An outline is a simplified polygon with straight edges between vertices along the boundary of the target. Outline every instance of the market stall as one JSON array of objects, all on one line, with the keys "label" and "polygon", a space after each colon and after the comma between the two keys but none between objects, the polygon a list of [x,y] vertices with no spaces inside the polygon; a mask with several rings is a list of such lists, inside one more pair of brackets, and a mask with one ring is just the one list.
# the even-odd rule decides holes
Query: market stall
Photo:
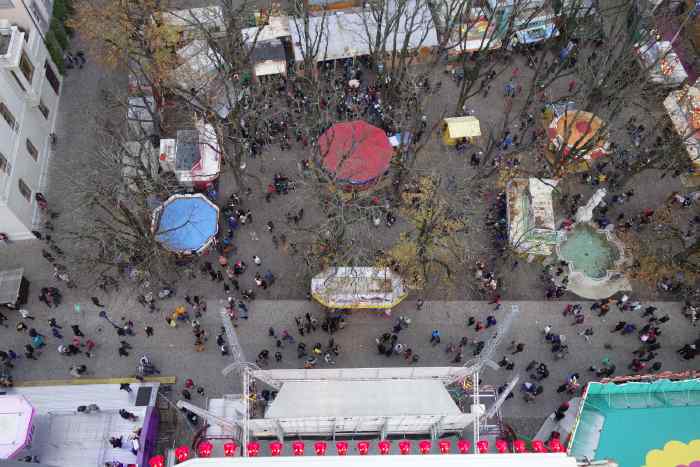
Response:
[{"label": "market stall", "polygon": [[686,72],[678,56],[674,51],[671,42],[667,41],[658,41],[654,40],[646,44],[638,44],[635,48],[639,62],[643,68],[649,75],[651,81],[668,87],[675,87],[681,85],[688,77]]},{"label": "market stall", "polygon": [[568,110],[554,118],[550,123],[547,130],[549,141],[549,152],[548,157],[554,157],[553,153],[561,152],[562,156],[568,158],[568,166],[570,171],[581,171],[588,170],[592,162],[607,155],[609,147],[605,122],[594,114],[580,110]]},{"label": "market stall", "polygon": [[673,124],[676,131],[681,138],[691,163],[689,172],[682,176],[682,182],[687,186],[700,186],[700,141],[698,137],[700,130],[700,88],[698,88],[698,81],[692,86],[685,86],[679,90],[671,92],[664,101],[664,105]]},{"label": "market stall", "polygon": [[204,253],[213,242],[218,231],[218,224],[219,208],[202,194],[193,194],[191,195],[174,195],[154,211],[152,218],[152,230],[157,240],[167,249],[175,253],[187,255]]},{"label": "market stall", "polygon": [[20,268],[11,270],[0,271],[0,306],[4,306],[13,309],[17,308],[27,303],[30,283],[24,276],[24,268]]},{"label": "market stall", "polygon": [[464,116],[460,117],[444,118],[443,133],[443,143],[449,146],[454,146],[462,139],[466,140],[469,144],[477,144],[478,139],[481,135],[480,122],[476,117],[470,116]]},{"label": "market stall", "polygon": [[364,309],[389,309],[401,302],[407,295],[402,278],[387,268],[359,267],[340,267],[338,268],[330,268],[314,277],[311,282],[311,294],[314,299],[324,306],[331,308]]},{"label": "market stall", "polygon": [[336,123],[323,133],[318,139],[319,155],[319,161],[322,169],[342,188],[348,190],[362,190],[367,189],[377,181],[388,171],[394,151],[389,139],[383,130],[366,122],[357,120],[349,122]]}]

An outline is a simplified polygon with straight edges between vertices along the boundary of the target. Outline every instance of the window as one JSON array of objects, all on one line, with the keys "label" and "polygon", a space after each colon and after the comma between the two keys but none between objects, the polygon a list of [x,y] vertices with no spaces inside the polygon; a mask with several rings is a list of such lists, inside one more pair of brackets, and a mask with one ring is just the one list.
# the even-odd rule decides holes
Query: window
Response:
[{"label": "window", "polygon": [[27,150],[30,155],[35,161],[38,160],[38,150],[28,138],[26,140],[26,146]]},{"label": "window", "polygon": [[19,65],[20,69],[29,83],[33,82],[32,81],[34,71],[34,67],[24,51],[22,52]]},{"label": "window", "polygon": [[28,185],[20,178],[18,181],[19,190],[22,195],[27,201],[31,201],[31,198],[32,192]]},{"label": "window", "polygon": [[14,7],[12,0],[0,0],[0,9],[13,9]]},{"label": "window", "polygon": [[2,172],[8,174],[10,173],[10,169],[11,169],[10,165],[7,159],[4,155],[4,154],[0,153],[0,172]]},{"label": "window", "polygon": [[60,82],[48,61],[45,61],[45,75],[51,86],[57,95],[59,92],[60,86]]},{"label": "window", "polygon": [[10,71],[11,74],[14,79],[23,92],[26,92],[26,88],[25,87],[14,71]]},{"label": "window", "polygon": [[30,9],[32,14],[38,23],[38,26],[41,31],[45,33],[48,28],[48,24],[37,4],[36,1],[33,0],[30,6]]},{"label": "window", "polygon": [[10,111],[5,104],[0,102],[0,113],[9,126],[14,130],[16,129],[16,121],[14,117]]},{"label": "window", "polygon": [[42,100],[40,100],[38,106],[39,111],[41,112],[45,119],[48,119],[49,115],[49,110]]}]

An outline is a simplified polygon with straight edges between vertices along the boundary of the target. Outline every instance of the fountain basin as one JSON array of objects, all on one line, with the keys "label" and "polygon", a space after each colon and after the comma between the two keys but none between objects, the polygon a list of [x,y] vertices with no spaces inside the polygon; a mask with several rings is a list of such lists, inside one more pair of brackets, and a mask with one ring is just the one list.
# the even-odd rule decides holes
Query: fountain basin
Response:
[{"label": "fountain basin", "polygon": [[557,247],[557,256],[568,263],[569,275],[568,289],[574,293],[585,298],[592,299],[606,298],[622,290],[630,290],[630,284],[621,272],[621,267],[625,260],[622,246],[609,231],[596,229],[589,223],[577,223],[571,231],[566,233],[566,238]]}]

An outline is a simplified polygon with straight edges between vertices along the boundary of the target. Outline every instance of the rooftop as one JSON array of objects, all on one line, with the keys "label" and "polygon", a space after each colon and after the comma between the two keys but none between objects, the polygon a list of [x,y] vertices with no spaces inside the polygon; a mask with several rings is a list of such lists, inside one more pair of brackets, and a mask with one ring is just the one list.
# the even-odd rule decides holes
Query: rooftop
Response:
[{"label": "rooftop", "polygon": [[[356,11],[336,11],[309,18],[309,34],[314,38],[315,58],[317,62],[368,55],[374,47],[374,34],[379,27],[375,17],[379,15],[368,9]],[[433,47],[438,45],[437,34],[429,8],[424,0],[408,0],[401,3],[401,14],[396,14],[397,2],[387,2],[387,9],[383,17],[398,17],[390,31],[381,30],[383,34],[388,35],[386,42],[386,52],[391,51],[394,44],[403,44],[407,39],[409,50],[424,47]],[[306,43],[303,39],[305,26],[290,17],[289,27],[291,34],[296,62],[304,61]]]},{"label": "rooftop", "polygon": [[[118,384],[95,384],[60,386],[17,387],[6,390],[9,396],[22,396],[34,407],[33,428],[30,445],[19,451],[18,456],[37,456],[42,462],[56,467],[97,466],[114,460],[125,463],[136,463],[138,457],[129,450],[112,448],[108,441],[111,436],[123,436],[124,447],[129,445],[129,437],[134,431],[143,427],[148,420],[147,412],[156,402],[158,384],[154,383],[132,384],[132,393],[120,390]],[[77,406],[95,404],[101,409],[94,413],[85,414],[76,412]],[[125,409],[138,416],[138,420],[134,422],[122,419],[118,413],[119,409]],[[0,397],[0,407],[2,407],[2,397]]]},{"label": "rooftop", "polygon": [[[358,416],[375,416],[432,415],[436,414],[457,415],[461,412],[440,381],[419,380],[415,381],[331,381],[289,382],[284,384],[265,414],[266,418],[343,417]],[[406,390],[410,383],[410,391]]]},{"label": "rooftop", "polygon": [[[579,419],[570,444],[570,453],[578,458],[588,457],[591,461],[608,458],[616,460],[620,467],[695,465],[691,462],[700,460],[700,432],[696,421],[700,418],[700,379],[673,381],[660,379],[656,381],[616,383],[589,383],[584,394],[584,401],[580,408]],[[692,442],[695,448],[681,447]]]}]

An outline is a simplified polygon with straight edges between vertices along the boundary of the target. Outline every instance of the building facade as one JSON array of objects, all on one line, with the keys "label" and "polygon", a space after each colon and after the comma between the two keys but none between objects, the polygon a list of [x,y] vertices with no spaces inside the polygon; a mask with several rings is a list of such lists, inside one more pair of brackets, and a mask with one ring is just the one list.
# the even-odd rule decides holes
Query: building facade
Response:
[{"label": "building facade", "polygon": [[62,79],[55,64],[51,60],[44,39],[51,18],[52,0],[0,0],[0,118],[0,194],[0,232],[5,233],[11,241],[35,238],[32,233],[39,219],[39,209],[35,195],[43,191],[46,183],[51,147],[51,136],[54,131],[60,95]]}]

